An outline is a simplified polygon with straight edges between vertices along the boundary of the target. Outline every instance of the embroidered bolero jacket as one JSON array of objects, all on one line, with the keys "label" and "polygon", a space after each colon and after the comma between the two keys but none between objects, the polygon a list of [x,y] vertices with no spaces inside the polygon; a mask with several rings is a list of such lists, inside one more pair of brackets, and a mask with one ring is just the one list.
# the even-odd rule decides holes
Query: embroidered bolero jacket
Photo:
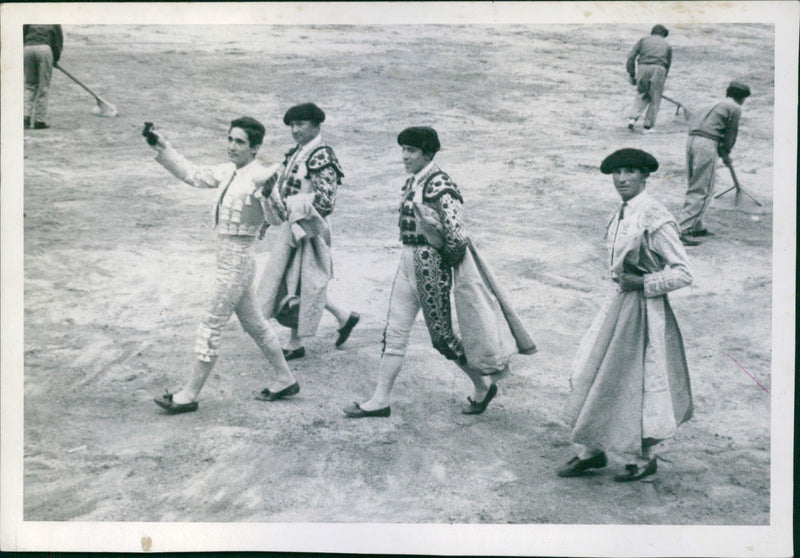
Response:
[{"label": "embroidered bolero jacket", "polygon": [[333,150],[330,146],[321,143],[317,146],[312,148],[308,155],[296,152],[301,149],[298,145],[285,154],[283,174],[280,192],[283,198],[299,194],[313,194],[313,206],[323,218],[330,215],[334,209],[338,187],[344,175],[340,164]]},{"label": "embroidered bolero jacket", "polygon": [[[417,180],[411,176],[403,188],[399,222],[401,242],[406,245],[433,245],[424,233],[425,224],[431,224],[441,236],[442,246],[433,246],[438,249],[446,263],[451,266],[457,265],[463,258],[467,248],[467,239],[464,228],[462,209],[463,199],[457,186],[448,175],[434,165],[428,172]],[[422,191],[420,196],[414,183],[421,184]]]}]

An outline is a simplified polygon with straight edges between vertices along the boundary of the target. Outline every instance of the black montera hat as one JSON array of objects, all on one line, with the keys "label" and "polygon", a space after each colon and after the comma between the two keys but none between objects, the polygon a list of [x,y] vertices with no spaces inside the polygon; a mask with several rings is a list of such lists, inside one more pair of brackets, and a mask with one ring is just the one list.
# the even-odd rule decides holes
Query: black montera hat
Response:
[{"label": "black montera hat", "polygon": [[406,145],[416,147],[426,152],[433,153],[437,152],[441,148],[437,133],[433,128],[425,126],[415,126],[404,129],[398,136],[397,140],[399,145]]},{"label": "black montera hat", "polygon": [[325,113],[317,106],[313,103],[303,103],[292,107],[286,112],[283,119],[285,125],[289,125],[292,121],[303,120],[311,121],[317,124],[324,122],[325,118]]},{"label": "black montera hat", "polygon": [[616,169],[623,168],[635,168],[649,173],[654,172],[658,169],[658,162],[652,155],[640,149],[629,148],[625,148],[614,152],[605,158],[601,164],[600,169],[603,174],[612,174]]}]

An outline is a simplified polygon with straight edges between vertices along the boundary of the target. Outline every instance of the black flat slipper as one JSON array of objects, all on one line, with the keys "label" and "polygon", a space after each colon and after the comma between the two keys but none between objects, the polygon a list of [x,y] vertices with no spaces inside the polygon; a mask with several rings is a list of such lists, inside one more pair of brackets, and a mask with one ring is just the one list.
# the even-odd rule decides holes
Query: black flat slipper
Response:
[{"label": "black flat slipper", "polygon": [[337,330],[339,335],[335,343],[335,347],[339,347],[345,343],[349,337],[354,327],[356,326],[360,319],[360,315],[352,311],[349,317],[345,324],[341,329]]},{"label": "black flat slipper", "polygon": [[349,418],[383,417],[389,417],[391,413],[391,410],[389,406],[379,409],[370,411],[362,409],[358,403],[354,402],[349,406],[343,409],[344,414]]},{"label": "black flat slipper", "polygon": [[182,413],[193,412],[198,409],[198,402],[194,401],[187,403],[175,403],[173,400],[173,394],[168,391],[160,398],[154,398],[153,401],[160,407],[165,410],[169,414],[178,414]]},{"label": "black flat slipper", "polygon": [[489,389],[483,401],[479,402],[474,401],[471,397],[467,397],[469,405],[466,408],[462,409],[462,413],[468,415],[473,415],[482,414],[486,409],[488,405],[496,395],[498,391],[496,384],[492,384]]},{"label": "black flat slipper", "polygon": [[296,381],[295,383],[277,392],[271,392],[268,388],[264,388],[262,391],[255,394],[255,399],[263,401],[274,401],[295,395],[300,391],[299,385]]}]

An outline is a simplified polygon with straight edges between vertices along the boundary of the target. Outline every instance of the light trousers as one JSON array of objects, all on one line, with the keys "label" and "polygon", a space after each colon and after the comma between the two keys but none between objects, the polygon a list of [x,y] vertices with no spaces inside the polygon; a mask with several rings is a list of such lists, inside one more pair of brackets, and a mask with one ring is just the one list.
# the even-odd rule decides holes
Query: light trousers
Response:
[{"label": "light trousers", "polygon": [[25,116],[31,118],[31,121],[44,122],[47,116],[48,96],[53,69],[53,54],[49,45],[30,45],[24,47],[24,75],[25,87],[24,106]]},{"label": "light trousers", "polygon": [[393,284],[384,336],[384,355],[405,357],[412,326],[421,308],[422,310],[433,346],[448,359],[464,364],[466,361],[461,341],[453,330],[450,300],[450,288],[452,280],[452,272],[443,262],[438,252],[430,246],[402,246],[400,265]]},{"label": "light trousers", "polygon": [[218,235],[215,284],[203,318],[199,327],[196,339],[195,348],[199,361],[210,362],[218,353],[222,329],[235,311],[243,328],[252,338],[273,366],[282,361],[281,346],[277,335],[258,307],[252,284],[255,274],[254,246],[256,237],[244,236]]},{"label": "light trousers", "polygon": [[655,125],[656,120],[660,106],[663,91],[666,77],[666,70],[663,66],[657,65],[639,65],[636,78],[637,84],[637,95],[630,110],[627,115],[629,119],[637,120],[646,109],[643,126],[646,128],[650,128]]},{"label": "light trousers", "polygon": [[688,186],[683,207],[679,221],[679,226],[682,234],[692,231],[704,230],[703,217],[713,198],[717,155],[717,141],[699,136],[689,136],[686,153],[686,158]]}]

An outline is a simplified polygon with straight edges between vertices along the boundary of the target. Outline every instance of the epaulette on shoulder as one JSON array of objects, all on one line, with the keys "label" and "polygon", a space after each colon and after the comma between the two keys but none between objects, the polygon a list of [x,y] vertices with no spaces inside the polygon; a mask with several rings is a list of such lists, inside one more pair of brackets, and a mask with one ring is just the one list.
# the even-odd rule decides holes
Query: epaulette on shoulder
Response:
[{"label": "epaulette on shoulder", "polygon": [[329,166],[335,169],[340,179],[344,176],[344,174],[332,148],[324,145],[317,148],[309,154],[306,165],[309,172],[314,172],[319,171]]},{"label": "epaulette on shoulder", "polygon": [[463,203],[463,199],[456,184],[452,181],[448,175],[441,171],[431,175],[425,182],[423,190],[423,201],[434,201],[446,193],[449,193],[459,201]]},{"label": "epaulette on shoulder", "polygon": [[668,222],[676,222],[675,218],[666,207],[656,200],[652,200],[652,202],[647,204],[643,209],[640,215],[641,223],[644,228],[651,232],[653,232]]}]

